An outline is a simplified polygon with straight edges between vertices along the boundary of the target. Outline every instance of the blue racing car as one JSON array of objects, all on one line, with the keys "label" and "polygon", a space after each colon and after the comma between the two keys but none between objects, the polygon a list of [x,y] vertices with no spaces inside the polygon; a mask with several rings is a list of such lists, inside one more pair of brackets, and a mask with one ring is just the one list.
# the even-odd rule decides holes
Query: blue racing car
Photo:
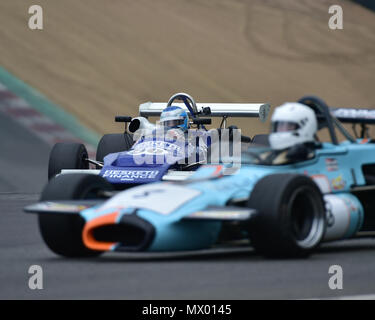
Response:
[{"label": "blue racing car", "polygon": [[[184,93],[177,93],[172,96],[167,103],[142,103],[139,108],[139,117],[133,118],[125,116],[116,116],[116,122],[126,122],[125,133],[107,134],[102,137],[97,147],[96,160],[90,159],[84,144],[69,142],[62,142],[55,145],[50,153],[48,173],[49,179],[62,174],[82,173],[98,175],[104,178],[119,190],[142,184],[163,180],[168,181],[183,180],[189,176],[203,163],[207,163],[207,158],[211,157],[211,149],[224,135],[224,131],[233,136],[232,131],[238,128],[234,126],[226,127],[227,117],[257,117],[264,122],[271,107],[267,104],[241,103],[196,103],[192,97]],[[204,126],[211,123],[211,117],[223,117],[220,128],[208,130]],[[160,120],[155,124],[149,122],[147,117],[155,117],[160,115]],[[242,143],[249,143],[251,139],[245,136],[241,136]],[[90,164],[95,165],[96,169],[89,169]]]},{"label": "blue racing car", "polygon": [[[116,191],[108,181],[97,175],[82,174],[60,175],[50,180],[43,192],[39,203],[26,207],[24,211],[38,214],[41,234],[48,247],[57,254],[70,257],[95,256],[107,251],[171,251],[204,249],[230,243],[234,245],[246,243],[262,255],[274,257],[306,257],[323,242],[350,238],[375,236],[375,146],[367,134],[367,124],[375,123],[374,111],[361,109],[330,108],[318,97],[305,97],[296,102],[286,103],[275,109],[271,120],[272,126],[268,146],[252,144],[239,158],[229,165],[223,156],[216,165],[201,166],[193,175],[183,181],[153,183],[135,187],[124,191]],[[361,132],[353,137],[343,126],[344,122],[361,127]],[[323,129],[328,132],[329,142],[319,141],[317,132]],[[340,143],[338,132],[344,139]]]}]

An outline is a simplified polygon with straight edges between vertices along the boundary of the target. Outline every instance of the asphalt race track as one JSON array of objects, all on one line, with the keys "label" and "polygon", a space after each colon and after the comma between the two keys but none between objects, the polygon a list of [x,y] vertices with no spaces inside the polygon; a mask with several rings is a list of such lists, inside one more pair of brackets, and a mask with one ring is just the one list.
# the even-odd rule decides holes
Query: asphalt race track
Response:
[{"label": "asphalt race track", "polygon": [[[0,238],[0,299],[7,299],[63,299],[89,298],[134,299],[278,299],[324,298],[337,296],[375,298],[375,239],[340,242],[322,246],[319,252],[306,260],[266,260],[247,248],[233,252],[229,250],[217,250],[195,254],[189,253],[146,255],[107,254],[97,259],[83,260],[70,260],[57,257],[45,247],[39,234],[36,216],[23,214],[22,208],[38,199],[39,193],[46,181],[48,155],[50,147],[7,117],[0,113]],[[31,265],[40,265],[43,269],[43,290],[31,290],[28,286],[28,270]],[[328,270],[331,265],[340,265],[343,269],[343,290],[331,290],[328,286],[329,275]]]}]

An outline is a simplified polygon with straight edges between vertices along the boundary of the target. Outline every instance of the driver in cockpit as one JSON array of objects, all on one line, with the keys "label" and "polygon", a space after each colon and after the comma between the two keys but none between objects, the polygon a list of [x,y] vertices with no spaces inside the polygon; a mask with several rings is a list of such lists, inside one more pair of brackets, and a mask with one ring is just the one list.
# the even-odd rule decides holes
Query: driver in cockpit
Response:
[{"label": "driver in cockpit", "polygon": [[[159,123],[163,129],[166,138],[172,140],[177,141],[181,139],[184,141],[188,141],[190,146],[197,149],[200,155],[199,162],[205,161],[207,154],[207,149],[211,141],[207,138],[210,136],[210,132],[205,129],[199,129],[191,130],[188,113],[182,108],[177,106],[169,106],[164,109],[161,114]],[[191,157],[196,158],[195,152]],[[192,160],[193,164],[197,159],[196,159]]]},{"label": "driver in cockpit", "polygon": [[172,130],[171,135],[175,132],[180,132],[177,130],[183,131],[181,132],[186,133],[190,127],[189,122],[189,118],[187,112],[180,107],[176,106],[169,106],[163,110],[160,116],[160,124],[164,129],[164,130],[168,132],[168,131]]},{"label": "driver in cockpit", "polygon": [[300,103],[292,102],[287,102],[276,108],[271,119],[271,132],[269,136],[269,143],[272,150],[269,154],[261,155],[262,160],[274,164],[283,164],[293,162],[306,160],[314,157],[316,145],[316,135],[318,128],[317,119],[314,111],[309,107]]}]

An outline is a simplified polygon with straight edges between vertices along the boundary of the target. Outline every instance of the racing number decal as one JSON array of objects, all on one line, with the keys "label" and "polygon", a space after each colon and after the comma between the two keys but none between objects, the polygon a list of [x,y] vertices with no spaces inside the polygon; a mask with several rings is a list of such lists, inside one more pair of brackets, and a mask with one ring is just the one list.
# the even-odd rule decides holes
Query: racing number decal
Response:
[{"label": "racing number decal", "polygon": [[143,192],[143,193],[133,195],[133,198],[143,198],[148,196],[153,193],[157,193],[164,192],[163,190],[159,189],[154,189],[156,190],[144,191]]},{"label": "racing number decal", "polygon": [[164,215],[168,215],[172,213],[185,203],[193,199],[201,194],[201,191],[187,187],[170,184],[147,184],[127,190],[118,194],[111,199],[107,201],[101,209],[112,208],[122,209],[129,208],[145,209]]}]

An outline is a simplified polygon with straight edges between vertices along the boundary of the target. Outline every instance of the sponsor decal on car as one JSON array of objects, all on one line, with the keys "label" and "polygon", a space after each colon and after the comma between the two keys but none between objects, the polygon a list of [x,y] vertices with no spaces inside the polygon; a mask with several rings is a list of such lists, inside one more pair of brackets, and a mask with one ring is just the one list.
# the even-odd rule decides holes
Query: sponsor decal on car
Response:
[{"label": "sponsor decal on car", "polygon": [[339,176],[331,180],[331,183],[333,190],[341,190],[345,188],[346,182],[343,178],[341,174]]},{"label": "sponsor decal on car", "polygon": [[156,178],[159,173],[159,170],[105,170],[103,177],[106,178],[114,179],[118,179],[121,181],[131,181],[139,179],[149,179],[151,180]]},{"label": "sponsor decal on car", "polygon": [[67,204],[52,202],[46,202],[44,203],[46,207],[46,208],[55,210],[56,211],[81,211],[87,208],[89,206],[83,205],[79,205]]},{"label": "sponsor decal on car", "polygon": [[326,166],[326,170],[331,172],[332,171],[337,171],[338,169],[338,163],[337,159],[333,158],[326,158],[325,161]]},{"label": "sponsor decal on car", "polygon": [[134,155],[147,154],[151,155],[158,154],[162,154],[175,153],[179,155],[183,152],[183,150],[180,146],[173,143],[168,142],[164,141],[146,141],[136,145],[134,149],[127,152],[129,154]]}]

